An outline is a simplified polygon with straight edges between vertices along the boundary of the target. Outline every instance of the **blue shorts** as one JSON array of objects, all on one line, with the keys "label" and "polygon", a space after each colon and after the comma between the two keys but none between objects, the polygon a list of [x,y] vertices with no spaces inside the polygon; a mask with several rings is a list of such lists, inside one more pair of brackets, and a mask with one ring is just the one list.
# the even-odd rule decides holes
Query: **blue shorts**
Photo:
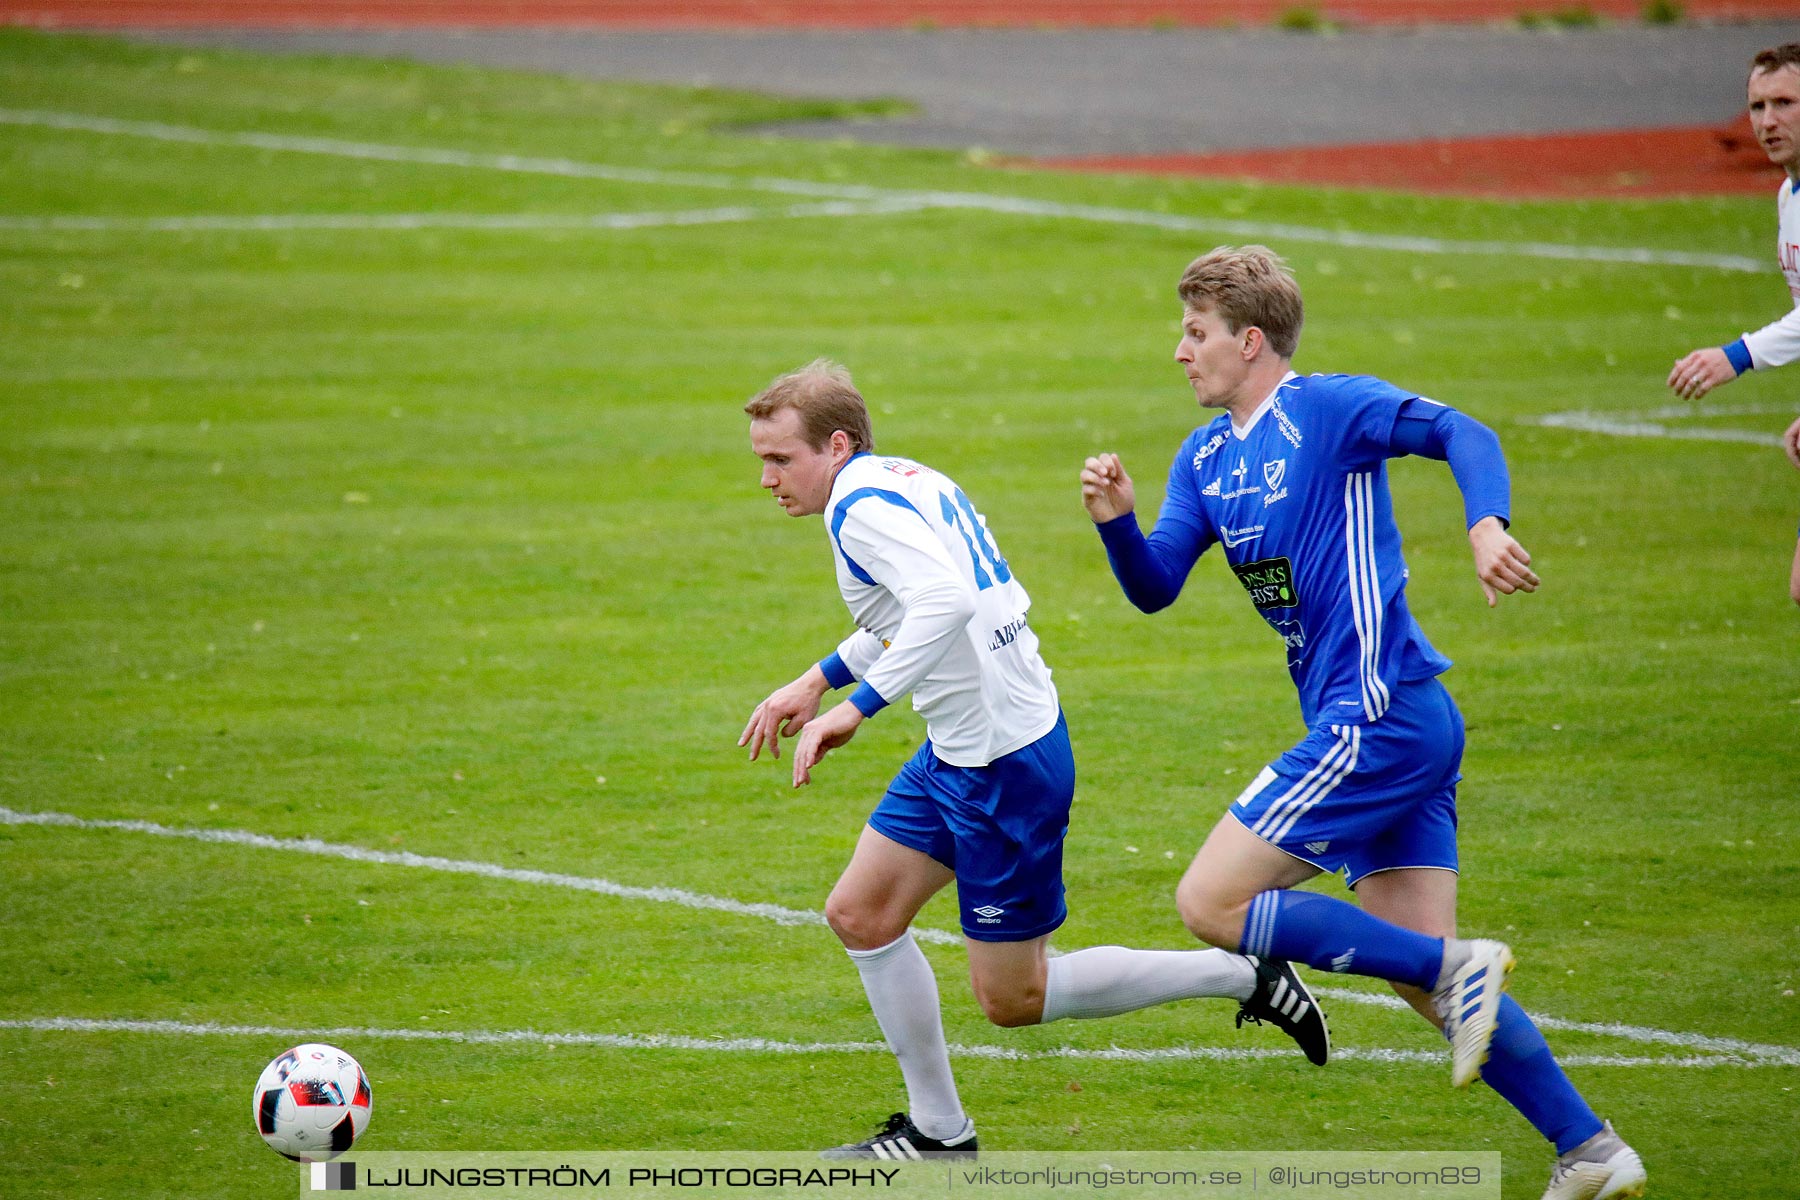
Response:
[{"label": "blue shorts", "polygon": [[1062,852],[1074,793],[1075,771],[1066,722],[1060,715],[1054,728],[1039,740],[979,768],[954,767],[938,758],[928,740],[902,768],[868,820],[869,826],[895,842],[928,855],[956,873],[962,929],[970,939],[994,942],[1026,941],[1052,932],[1067,919],[1062,876]]},{"label": "blue shorts", "polygon": [[1436,678],[1404,682],[1394,690],[1390,707],[1377,721],[1364,725],[1320,725],[1263,771],[1236,800],[1228,812],[1253,833],[1287,853],[1328,871],[1343,871],[1350,888],[1374,872],[1407,868],[1457,869],[1455,792],[1464,745],[1464,721],[1447,691]]}]

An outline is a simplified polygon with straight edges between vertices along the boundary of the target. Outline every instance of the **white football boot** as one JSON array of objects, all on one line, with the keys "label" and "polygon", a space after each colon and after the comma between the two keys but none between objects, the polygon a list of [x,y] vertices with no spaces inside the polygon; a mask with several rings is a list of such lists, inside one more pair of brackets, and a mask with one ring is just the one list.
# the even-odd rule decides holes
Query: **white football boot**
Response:
[{"label": "white football boot", "polygon": [[1431,997],[1452,1048],[1452,1081],[1454,1087],[1465,1088],[1478,1077],[1481,1066],[1487,1061],[1490,1043],[1496,1028],[1500,1000],[1516,958],[1506,944],[1491,940],[1446,939],[1444,956],[1445,968]]},{"label": "white football boot", "polygon": [[1610,1123],[1606,1122],[1600,1132],[1559,1158],[1542,1200],[1611,1200],[1628,1197],[1642,1197],[1646,1191],[1647,1173],[1639,1155],[1617,1135]]}]

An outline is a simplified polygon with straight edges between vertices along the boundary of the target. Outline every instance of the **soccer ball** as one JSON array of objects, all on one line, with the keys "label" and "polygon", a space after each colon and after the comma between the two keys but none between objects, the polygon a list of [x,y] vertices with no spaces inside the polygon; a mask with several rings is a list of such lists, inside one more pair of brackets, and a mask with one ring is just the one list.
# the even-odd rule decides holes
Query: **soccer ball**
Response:
[{"label": "soccer ball", "polygon": [[253,1090],[253,1114],[259,1134],[276,1152],[296,1161],[326,1161],[348,1150],[369,1123],[372,1097],[366,1074],[352,1056],[330,1045],[308,1043],[290,1049],[275,1058],[262,1072]]}]

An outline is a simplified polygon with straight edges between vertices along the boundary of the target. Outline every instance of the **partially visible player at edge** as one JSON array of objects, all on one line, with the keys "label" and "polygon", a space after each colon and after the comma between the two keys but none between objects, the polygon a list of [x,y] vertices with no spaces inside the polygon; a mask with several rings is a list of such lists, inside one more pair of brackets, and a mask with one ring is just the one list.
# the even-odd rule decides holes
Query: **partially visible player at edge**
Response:
[{"label": "partially visible player at edge", "polygon": [[[1488,600],[1539,586],[1527,553],[1508,532],[1511,485],[1498,440],[1488,428],[1445,406],[1367,376],[1298,375],[1289,368],[1304,320],[1300,288],[1280,258],[1262,246],[1220,247],[1189,264],[1181,280],[1182,334],[1175,354],[1202,408],[1224,411],[1188,437],[1173,459],[1161,514],[1147,539],[1137,525],[1133,483],[1114,453],[1087,459],[1081,474],[1083,500],[1129,600],[1151,613],[1175,601],[1198,557],[1215,542],[1261,613],[1283,638],[1308,734],[1256,777],[1214,827],[1178,886],[1177,908],[1191,932],[1215,946],[1383,979],[1452,1042],[1453,1084],[1464,1087],[1478,1074],[1553,1143],[1559,1156],[1545,1200],[1642,1195],[1646,1177],[1640,1158],[1583,1101],[1522,1009],[1503,992],[1514,955],[1504,943],[1456,937],[1457,866],[1455,793],[1464,741],[1464,722],[1437,676],[1452,665],[1426,639],[1405,604],[1406,575],[1384,461],[1411,453],[1447,461],[1461,491],[1476,570]],[[1322,872],[1339,869],[1362,907],[1295,887]]]},{"label": "partially visible player at edge", "polygon": [[[843,745],[889,702],[910,693],[930,735],[879,801],[826,905],[826,918],[856,965],[878,1022],[901,1067],[909,1105],[872,1136],[825,1152],[835,1158],[974,1157],[979,1143],[951,1076],[934,973],[908,928],[925,901],[955,879],[975,995],[990,1021],[1006,1027],[1118,1014],[1178,999],[1214,996],[1240,1000],[1240,1019],[1266,1020],[1293,1036],[1311,1060],[1322,1065],[1330,1053],[1328,1033],[1319,1007],[1289,965],[1218,951],[1146,951],[1101,946],[1047,959],[1047,938],[1066,918],[1061,856],[1074,792],[1074,761],[1057,694],[1026,618],[1030,602],[976,508],[952,480],[909,459],[877,456],[866,404],[843,367],[821,360],[777,380],[745,405],[763,485],[790,516],[824,515],[839,587],[858,629],[819,662],[757,705],[737,744],[779,756],[779,737],[793,737],[793,783],[800,787],[827,752]],[[854,685],[851,696],[818,716],[825,692]]]},{"label": "partially visible player at edge", "polygon": [[[1777,257],[1795,304],[1795,309],[1753,333],[1747,333],[1726,346],[1695,349],[1674,364],[1667,385],[1688,400],[1696,400],[1752,369],[1770,369],[1800,360],[1800,42],[1791,42],[1759,52],[1752,60],[1747,86],[1749,119],[1754,133],[1772,163],[1783,168],[1787,176],[1777,187],[1778,230]],[[1800,468],[1800,422],[1798,418],[1784,433],[1784,446],[1796,466]],[[1790,598],[1800,604],[1800,544],[1798,540],[1790,575]]]}]

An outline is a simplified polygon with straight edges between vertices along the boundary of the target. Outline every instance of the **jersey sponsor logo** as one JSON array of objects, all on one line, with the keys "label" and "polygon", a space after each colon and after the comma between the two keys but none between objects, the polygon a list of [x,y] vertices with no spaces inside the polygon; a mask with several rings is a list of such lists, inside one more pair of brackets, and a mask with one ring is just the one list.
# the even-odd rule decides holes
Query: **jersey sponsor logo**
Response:
[{"label": "jersey sponsor logo", "polygon": [[986,646],[989,651],[996,651],[1014,642],[1019,632],[1028,627],[1027,614],[1022,614],[995,630]]},{"label": "jersey sponsor logo", "polygon": [[1224,500],[1231,500],[1245,495],[1261,493],[1262,489],[1260,485],[1251,485],[1246,482],[1248,471],[1247,463],[1244,457],[1240,456],[1239,462],[1236,468],[1229,473],[1236,481],[1236,485],[1233,490],[1222,494],[1220,498]]},{"label": "jersey sponsor logo", "polygon": [[1220,536],[1226,548],[1234,548],[1258,537],[1265,531],[1265,526],[1258,525],[1237,528],[1221,527]]},{"label": "jersey sponsor logo", "polygon": [[1265,611],[1263,615],[1270,625],[1281,636],[1287,651],[1286,664],[1291,668],[1299,665],[1304,656],[1306,639],[1302,623],[1297,616],[1284,618],[1275,615],[1270,611]]},{"label": "jersey sponsor logo", "polygon": [[1254,605],[1260,610],[1297,608],[1299,604],[1291,562],[1288,557],[1276,557],[1231,566],[1233,571],[1248,592]]},{"label": "jersey sponsor logo", "polygon": [[892,473],[905,477],[912,477],[926,473],[927,469],[916,463],[901,459],[881,459],[879,465],[884,469]]},{"label": "jersey sponsor logo", "polygon": [[1196,452],[1192,460],[1193,466],[1197,468],[1204,460],[1226,443],[1226,435],[1222,433],[1217,433]]},{"label": "jersey sponsor logo", "polygon": [[1272,414],[1275,418],[1278,429],[1284,438],[1295,448],[1301,447],[1302,438],[1297,427],[1285,413],[1278,402],[1272,406]]},{"label": "jersey sponsor logo", "polygon": [[1219,498],[1221,491],[1221,487],[1219,479],[1214,479],[1207,484],[1202,490],[1201,495]]}]

